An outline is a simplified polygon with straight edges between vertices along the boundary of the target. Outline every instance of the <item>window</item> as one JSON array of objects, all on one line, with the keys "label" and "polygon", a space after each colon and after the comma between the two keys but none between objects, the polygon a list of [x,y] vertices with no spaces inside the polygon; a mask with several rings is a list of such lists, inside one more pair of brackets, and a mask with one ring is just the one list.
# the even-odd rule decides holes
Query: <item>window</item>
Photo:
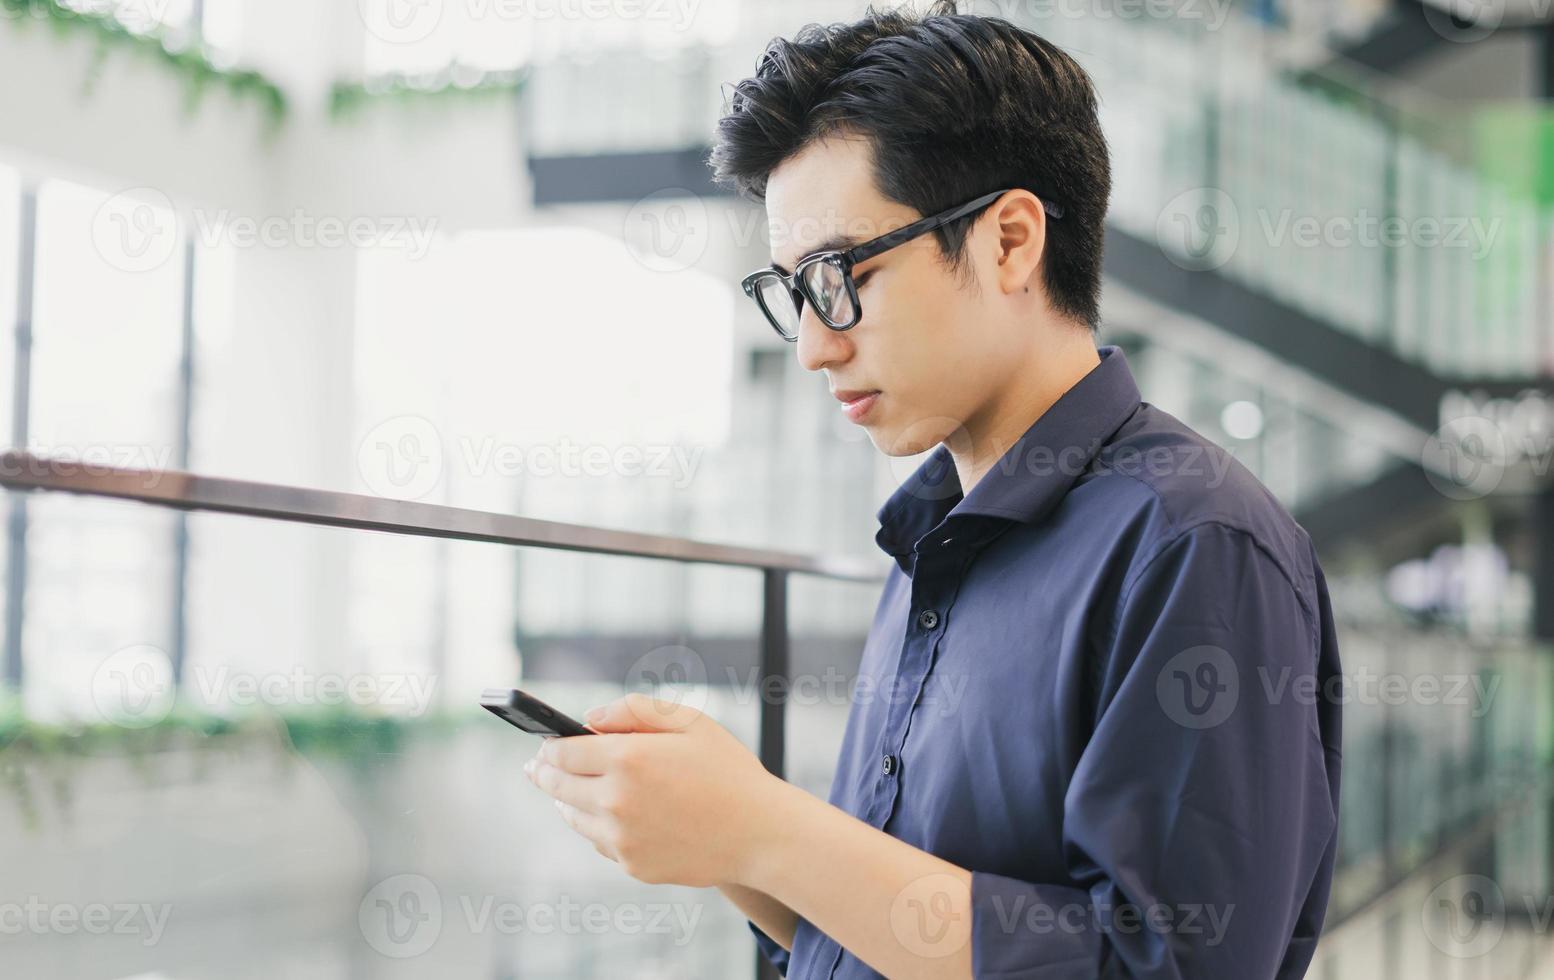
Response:
[{"label": "window", "polygon": [[[29,447],[39,452],[116,465],[155,468],[171,465],[176,448],[183,299],[182,239],[173,214],[155,195],[108,194],[59,181],[42,184],[38,200],[37,253]],[[45,494],[29,501],[28,572],[24,635],[26,691],[29,710],[44,716],[73,716],[93,721],[96,674],[119,650],[141,650],[135,657],[170,655],[174,513],[132,504]]]}]

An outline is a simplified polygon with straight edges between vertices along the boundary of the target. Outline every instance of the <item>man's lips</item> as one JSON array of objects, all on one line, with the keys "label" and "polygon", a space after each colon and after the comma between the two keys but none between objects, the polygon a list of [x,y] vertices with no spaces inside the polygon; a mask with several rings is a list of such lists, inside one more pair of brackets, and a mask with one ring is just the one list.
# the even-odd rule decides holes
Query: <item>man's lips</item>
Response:
[{"label": "man's lips", "polygon": [[879,390],[871,389],[849,389],[845,390],[835,390],[832,392],[835,398],[844,403],[849,403],[857,401],[866,396],[873,394],[877,394]]},{"label": "man's lips", "polygon": [[841,409],[851,422],[860,422],[872,408],[881,392],[875,390],[847,389],[833,392],[834,396],[842,402]]}]

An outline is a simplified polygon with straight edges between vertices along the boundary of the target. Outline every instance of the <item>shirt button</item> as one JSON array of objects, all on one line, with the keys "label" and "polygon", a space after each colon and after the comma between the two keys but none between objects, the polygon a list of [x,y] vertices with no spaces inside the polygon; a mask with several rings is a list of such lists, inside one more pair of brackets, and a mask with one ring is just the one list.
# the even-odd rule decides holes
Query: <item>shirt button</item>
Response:
[{"label": "shirt button", "polygon": [[937,626],[939,619],[938,614],[933,610],[923,610],[919,615],[918,620],[919,626],[926,630],[932,630]]},{"label": "shirt button", "polygon": [[884,774],[888,776],[893,774],[896,770],[897,766],[897,762],[894,756],[886,754],[882,759],[881,767]]}]

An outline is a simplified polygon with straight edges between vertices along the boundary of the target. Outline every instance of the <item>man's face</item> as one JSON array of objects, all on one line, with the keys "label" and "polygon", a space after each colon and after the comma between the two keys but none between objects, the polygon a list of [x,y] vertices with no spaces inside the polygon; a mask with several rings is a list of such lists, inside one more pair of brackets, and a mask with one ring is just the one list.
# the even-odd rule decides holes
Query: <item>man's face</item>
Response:
[{"label": "man's face", "polygon": [[[947,264],[932,232],[857,265],[853,271],[863,316],[850,330],[836,331],[826,326],[805,302],[796,345],[799,362],[808,370],[825,372],[832,391],[878,391],[861,416],[849,416],[865,428],[876,448],[891,456],[913,455],[934,447],[978,417],[1025,356],[1030,332],[1007,330],[1007,311],[996,288],[987,288],[998,261],[998,224],[984,211],[967,245],[967,259],[978,280],[971,284]],[[885,199],[875,187],[869,143],[861,137],[819,140],[782,163],[769,177],[766,200],[773,263],[790,274],[799,259],[820,249],[859,244],[923,217],[912,209]],[[851,240],[840,246],[831,243],[839,234]]]}]

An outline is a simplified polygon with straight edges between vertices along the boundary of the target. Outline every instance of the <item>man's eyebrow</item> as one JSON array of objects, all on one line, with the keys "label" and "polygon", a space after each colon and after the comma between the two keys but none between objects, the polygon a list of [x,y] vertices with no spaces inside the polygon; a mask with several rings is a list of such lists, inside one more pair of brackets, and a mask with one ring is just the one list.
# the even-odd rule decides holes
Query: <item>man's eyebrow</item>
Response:
[{"label": "man's eyebrow", "polygon": [[[821,243],[806,255],[812,255],[819,252],[849,249],[860,243],[858,239],[854,236],[842,234],[832,236]],[[772,268],[786,276],[792,274],[789,269],[773,261]]]}]

